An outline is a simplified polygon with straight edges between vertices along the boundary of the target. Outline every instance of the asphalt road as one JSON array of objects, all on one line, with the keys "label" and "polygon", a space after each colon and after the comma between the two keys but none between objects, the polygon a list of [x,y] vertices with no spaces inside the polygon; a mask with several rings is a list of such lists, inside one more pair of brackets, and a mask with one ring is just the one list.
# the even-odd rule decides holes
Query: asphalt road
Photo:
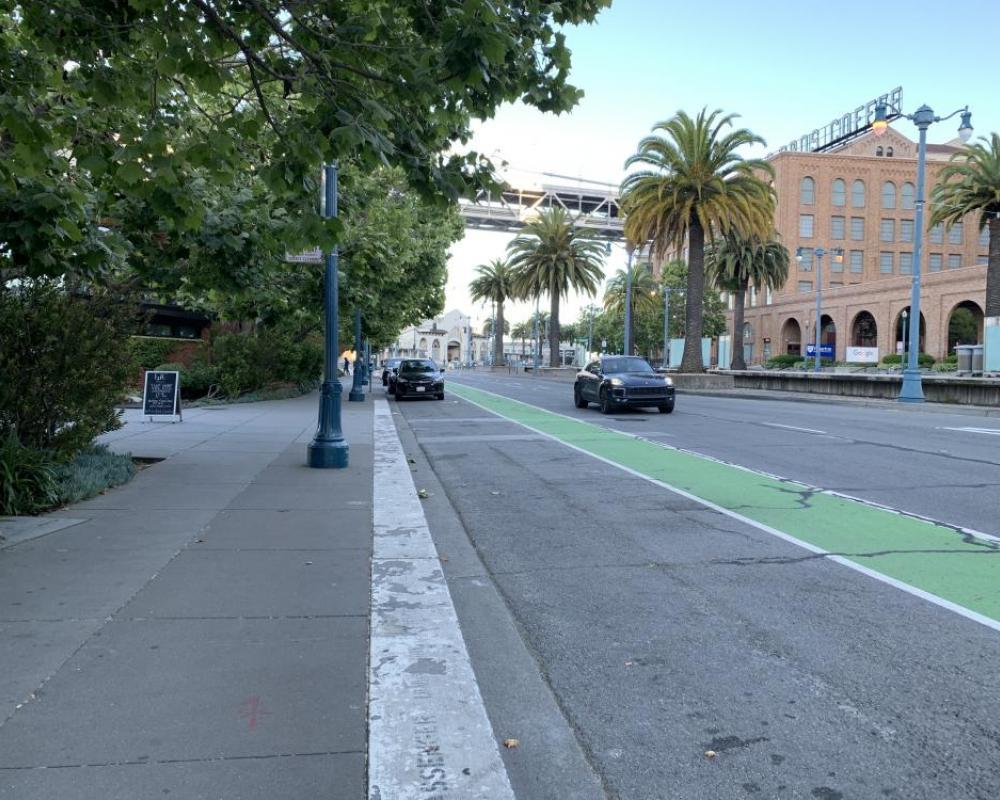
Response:
[{"label": "asphalt road", "polygon": [[[771,534],[688,495],[682,495],[454,396],[444,401],[395,403],[401,428],[419,447],[414,468],[436,490],[425,508],[439,551],[473,553],[444,565],[494,728],[520,737],[521,746],[504,754],[519,799],[595,797],[587,781],[563,791],[540,779],[533,751],[557,748],[547,739],[558,726],[533,731],[541,682],[563,722],[580,750],[604,796],[632,800],[697,800],[735,798],[995,798],[1000,796],[1000,632]],[[568,384],[467,374],[453,382],[511,396],[580,420],[989,533],[1000,534],[995,513],[1000,473],[997,435],[969,429],[1000,428],[993,420],[961,415],[680,395],[674,415],[629,412],[611,417],[573,408]],[[502,599],[519,642],[491,634],[497,618],[463,606],[474,558]],[[984,546],[976,550],[921,549],[939,571],[979,570],[999,550]],[[647,442],[618,445],[624,459]]]}]

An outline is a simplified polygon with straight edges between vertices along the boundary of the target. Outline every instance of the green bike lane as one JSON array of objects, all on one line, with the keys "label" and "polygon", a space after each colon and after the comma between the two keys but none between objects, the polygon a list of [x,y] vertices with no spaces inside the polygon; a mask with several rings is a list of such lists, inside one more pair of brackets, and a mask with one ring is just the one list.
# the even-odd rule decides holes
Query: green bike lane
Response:
[{"label": "green bike lane", "polygon": [[821,556],[879,580],[1000,631],[1000,544],[994,538],[927,520],[762,473],[555,413],[517,400],[452,382],[449,391],[473,404],[563,444],[646,479]]}]

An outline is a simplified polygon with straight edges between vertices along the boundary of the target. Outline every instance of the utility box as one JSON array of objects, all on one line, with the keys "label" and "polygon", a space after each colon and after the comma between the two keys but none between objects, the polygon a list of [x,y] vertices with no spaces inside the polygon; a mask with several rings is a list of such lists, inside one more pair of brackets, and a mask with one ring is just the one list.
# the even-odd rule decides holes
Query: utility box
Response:
[{"label": "utility box", "polygon": [[984,372],[991,373],[1000,373],[1000,317],[986,317],[984,331],[984,360],[983,364]]},{"label": "utility box", "polygon": [[973,375],[983,375],[983,361],[984,349],[983,345],[973,345],[971,348],[971,371]]}]

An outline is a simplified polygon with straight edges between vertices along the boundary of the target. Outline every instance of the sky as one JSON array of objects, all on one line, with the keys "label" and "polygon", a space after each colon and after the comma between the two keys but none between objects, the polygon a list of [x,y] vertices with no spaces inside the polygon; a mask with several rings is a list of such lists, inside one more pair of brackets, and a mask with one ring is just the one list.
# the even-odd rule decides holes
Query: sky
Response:
[{"label": "sky", "polygon": [[[996,91],[995,32],[1000,21],[1000,4],[994,0],[968,0],[953,7],[930,0],[844,0],[828,4],[774,0],[758,3],[717,0],[711,3],[682,0],[616,0],[591,25],[565,28],[572,55],[571,83],[584,90],[584,98],[570,113],[555,117],[518,104],[502,106],[494,118],[477,124],[470,148],[544,180],[543,171],[618,184],[624,175],[624,162],[654,125],[682,109],[693,115],[705,106],[741,115],[737,123],[764,137],[768,146],[744,155],[760,156],[897,87],[903,86],[903,112],[911,113],[925,103],[942,116],[968,104],[976,137],[1000,130],[1000,92]],[[450,251],[445,308],[471,313],[475,325],[489,317],[490,308],[470,301],[467,288],[478,265],[502,256],[513,234],[470,230]],[[561,303],[560,318],[565,322],[576,320],[582,307],[599,299],[574,296]],[[958,118],[930,127],[929,142],[946,142],[956,137]],[[509,303],[505,315],[512,324],[531,316],[533,305]],[[624,249],[616,246],[605,268],[609,276],[626,264]],[[893,127],[915,140],[916,128],[901,119]]]}]

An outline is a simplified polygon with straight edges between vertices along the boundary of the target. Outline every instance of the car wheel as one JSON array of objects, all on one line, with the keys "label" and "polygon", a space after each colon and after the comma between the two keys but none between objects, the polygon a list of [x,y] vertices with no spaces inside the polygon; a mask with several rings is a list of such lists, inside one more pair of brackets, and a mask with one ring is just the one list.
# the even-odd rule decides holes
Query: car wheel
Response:
[{"label": "car wheel", "polygon": [[439,393],[435,396],[436,401],[437,400],[444,400],[445,396],[443,392]]},{"label": "car wheel", "polygon": [[576,408],[580,409],[587,408],[589,404],[587,400],[584,399],[579,384],[574,384],[574,403]]},{"label": "car wheel", "polygon": [[674,403],[672,400],[671,402],[662,404],[658,406],[659,412],[666,414],[672,413],[674,409]]},{"label": "car wheel", "polygon": [[602,414],[609,414],[613,412],[614,406],[608,394],[607,389],[602,387],[599,394],[599,407]]}]

